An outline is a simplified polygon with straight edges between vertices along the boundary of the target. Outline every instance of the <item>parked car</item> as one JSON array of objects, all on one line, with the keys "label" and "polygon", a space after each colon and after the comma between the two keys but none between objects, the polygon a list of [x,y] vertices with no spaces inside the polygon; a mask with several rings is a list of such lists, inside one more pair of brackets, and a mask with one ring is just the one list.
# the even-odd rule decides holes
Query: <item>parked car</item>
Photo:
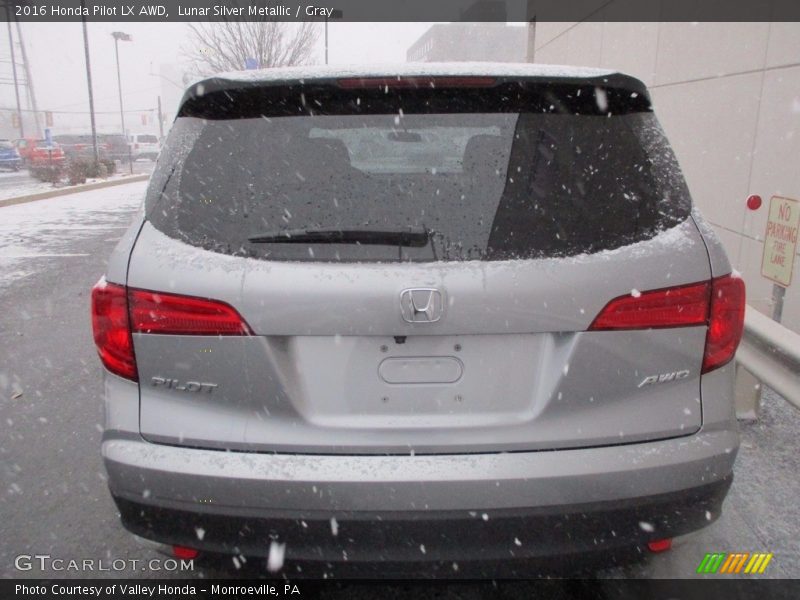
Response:
[{"label": "parked car", "polygon": [[107,148],[109,157],[114,160],[128,161],[129,157],[129,147],[127,137],[123,134],[98,134],[98,140],[102,142]]},{"label": "parked car", "polygon": [[67,164],[65,153],[59,144],[45,140],[33,138],[20,138],[12,142],[30,173],[33,177],[42,181],[55,182],[61,179],[65,172]]},{"label": "parked car", "polygon": [[20,138],[12,142],[22,159],[24,164],[28,166],[46,164],[63,164],[66,158],[62,148],[56,143],[52,143],[48,144],[47,140],[32,138]]},{"label": "parked car", "polygon": [[702,528],[720,517],[739,443],[733,404],[734,355],[742,333],[745,292],[719,241],[698,213],[641,81],[614,71],[532,65],[407,65],[390,70],[270,69],[259,82],[251,74],[208,79],[187,90],[151,180],[142,211],[112,255],[105,276],[92,291],[93,335],[104,367],[106,422],[102,445],[109,486],[126,529],[190,556],[205,551],[333,564],[382,562],[464,564],[638,548],[663,551],[673,537]]},{"label": "parked car", "polygon": [[0,140],[0,167],[14,171],[18,171],[22,165],[22,160],[15,146],[8,140]]},{"label": "parked car", "polygon": [[[68,160],[78,159],[81,160],[93,160],[94,148],[91,134],[61,134],[53,137],[54,141],[62,147],[66,155]],[[100,162],[111,160],[108,144],[100,140],[99,134],[97,148]]]},{"label": "parked car", "polygon": [[129,135],[129,142],[132,154],[134,160],[145,158],[155,161],[160,151],[160,144],[157,136],[152,134],[137,133]]}]

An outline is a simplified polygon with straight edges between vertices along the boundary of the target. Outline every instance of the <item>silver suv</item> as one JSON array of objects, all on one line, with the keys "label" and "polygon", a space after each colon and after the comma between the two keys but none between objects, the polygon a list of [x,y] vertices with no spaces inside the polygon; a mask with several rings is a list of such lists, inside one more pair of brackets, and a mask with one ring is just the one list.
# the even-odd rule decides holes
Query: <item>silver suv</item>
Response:
[{"label": "silver suv", "polygon": [[188,88],[152,176],[141,212],[114,252],[92,296],[94,336],[105,371],[106,426],[101,450],[124,526],[139,536],[174,546],[183,557],[205,551],[324,563],[506,560],[632,547],[664,549],[672,537],[703,527],[717,518],[730,483],[739,441],[732,402],[733,358],[743,328],[744,288],[711,230],[693,209],[689,192],[641,81],[615,72],[530,65],[409,65],[382,70],[281,69],[211,77]]}]

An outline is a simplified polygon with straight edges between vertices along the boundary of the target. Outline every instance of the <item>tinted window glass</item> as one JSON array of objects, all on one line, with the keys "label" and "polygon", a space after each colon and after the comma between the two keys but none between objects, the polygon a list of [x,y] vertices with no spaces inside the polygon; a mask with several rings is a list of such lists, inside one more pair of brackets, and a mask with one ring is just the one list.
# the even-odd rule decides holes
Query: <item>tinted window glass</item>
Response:
[{"label": "tinted window glass", "polygon": [[[550,95],[545,101],[508,103],[449,99],[454,112],[441,112],[441,105],[382,98],[362,104],[357,94],[328,113],[287,116],[283,109],[258,116],[228,113],[223,120],[181,116],[171,132],[148,194],[148,216],[158,229],[185,242],[219,252],[277,260],[378,261],[491,260],[564,256],[618,247],[650,237],[688,217],[690,199],[673,156],[651,111],[636,106],[617,115],[600,109],[590,89],[590,109],[574,114],[575,105],[558,108]],[[526,105],[540,108],[537,112],[522,110]]]},{"label": "tinted window glass", "polygon": [[144,134],[146,135],[141,135],[137,136],[138,142],[143,143],[157,143],[158,141],[157,137],[154,135],[150,135]]}]

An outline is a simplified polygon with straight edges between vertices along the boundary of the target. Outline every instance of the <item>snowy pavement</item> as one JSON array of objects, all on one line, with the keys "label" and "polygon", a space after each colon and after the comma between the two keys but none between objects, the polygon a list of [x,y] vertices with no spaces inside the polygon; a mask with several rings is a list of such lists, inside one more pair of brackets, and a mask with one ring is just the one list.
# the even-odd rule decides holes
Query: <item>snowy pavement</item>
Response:
[{"label": "snowy pavement", "polygon": [[27,170],[19,170],[21,171],[11,172],[6,171],[0,172],[0,200],[16,196],[32,194],[49,191],[53,188],[52,184],[39,181],[30,176]]},{"label": "snowy pavement", "polygon": [[60,258],[87,256],[74,250],[75,241],[88,236],[104,236],[109,239],[118,239],[127,226],[127,221],[120,218],[131,214],[141,203],[147,182],[139,182],[127,185],[77,193],[24,204],[0,207],[0,288],[10,285],[19,279],[24,278],[47,268],[47,263],[56,263]]},{"label": "snowy pavement", "polygon": [[763,552],[775,555],[762,578],[800,578],[800,521],[798,517],[797,500],[800,495],[800,456],[797,449],[800,436],[800,412],[771,389],[764,389],[762,412],[757,422],[740,422],[741,444],[734,468],[734,482],[724,504],[721,517],[708,527],[676,541],[671,551],[653,556],[647,564],[607,572],[602,575],[613,577],[686,578],[711,576],[697,574],[696,570],[706,553]]},{"label": "snowy pavement", "polygon": [[[0,541],[0,577],[36,576],[75,577],[77,573],[18,572],[12,567],[15,554],[48,553],[56,557],[117,558],[144,560],[154,557],[152,549],[140,545],[123,529],[108,491],[99,451],[103,418],[101,368],[93,346],[89,310],[89,289],[105,270],[106,260],[141,202],[146,185],[144,181],[14,206],[0,207],[0,425]],[[742,447],[736,462],[734,482],[719,520],[705,529],[678,541],[672,550],[641,564],[599,571],[597,577],[696,578],[696,569],[706,552],[770,552],[775,554],[765,577],[800,577],[800,523],[796,508],[800,490],[800,461],[797,450],[800,433],[800,412],[767,389],[761,420],[742,425]],[[193,573],[147,573],[152,577],[237,576],[236,566],[227,563],[211,570],[199,564]],[[143,573],[96,573],[102,577],[139,576]],[[532,593],[522,586],[514,597],[531,597]],[[248,576],[268,574],[247,569]]]}]

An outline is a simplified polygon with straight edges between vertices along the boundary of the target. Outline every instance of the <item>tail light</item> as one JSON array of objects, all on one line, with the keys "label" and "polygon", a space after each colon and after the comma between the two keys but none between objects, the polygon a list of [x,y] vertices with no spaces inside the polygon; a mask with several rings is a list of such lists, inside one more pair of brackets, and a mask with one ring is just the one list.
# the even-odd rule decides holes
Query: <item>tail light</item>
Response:
[{"label": "tail light", "polygon": [[137,289],[130,289],[128,293],[132,332],[141,333],[179,335],[205,335],[209,336],[252,335],[249,326],[234,308],[227,304],[219,301],[189,296],[176,295]]},{"label": "tail light", "polygon": [[727,276],[712,280],[711,302],[708,328],[702,372],[705,373],[722,366],[733,358],[742,336],[745,310],[745,286],[741,277]]},{"label": "tail light", "polygon": [[709,299],[711,286],[709,282],[700,283],[631,294],[614,299],[597,315],[589,330],[622,330],[664,328],[703,325],[707,324]]},{"label": "tail light", "polygon": [[108,370],[122,377],[136,381],[138,377],[131,333],[217,336],[252,335],[251,329],[235,309],[227,304],[216,300],[127,288],[116,284],[107,283],[103,277],[92,290],[92,319],[95,342],[102,362]]},{"label": "tail light", "polygon": [[605,306],[589,327],[589,331],[652,329],[697,326],[708,326],[703,361],[702,372],[705,373],[722,366],[733,358],[742,335],[745,303],[745,288],[741,278],[729,275],[704,282],[632,294],[616,298]]},{"label": "tail light", "polygon": [[104,365],[109,371],[127,379],[137,381],[138,377],[129,323],[126,289],[122,286],[107,283],[104,277],[92,289],[92,322],[95,343],[101,360]]}]

